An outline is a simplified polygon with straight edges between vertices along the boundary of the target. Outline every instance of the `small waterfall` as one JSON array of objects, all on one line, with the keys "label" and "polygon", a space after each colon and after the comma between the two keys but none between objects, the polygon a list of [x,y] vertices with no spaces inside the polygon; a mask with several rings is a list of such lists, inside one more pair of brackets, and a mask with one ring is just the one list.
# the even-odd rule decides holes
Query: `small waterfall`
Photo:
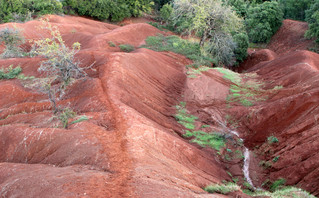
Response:
[{"label": "small waterfall", "polygon": [[[245,177],[247,181],[252,187],[252,188],[256,189],[256,187],[254,186],[249,174],[250,157],[250,153],[248,148],[244,146],[243,145],[244,149],[244,161],[243,172]],[[243,139],[239,137],[239,136],[238,132],[230,130],[230,133],[234,134],[236,136],[242,141],[243,141]]]},{"label": "small waterfall", "polygon": [[[243,145],[244,151],[244,165],[242,171],[243,169],[244,176],[247,182],[251,185],[253,189],[257,189],[256,188],[253,184],[252,180],[251,180],[249,172],[250,160],[250,153],[248,148],[244,146]],[[217,119],[216,119],[212,116],[211,116],[213,119],[214,120],[222,126],[225,130],[230,132],[232,134],[239,138],[239,140],[243,142],[243,139],[239,137],[239,135],[237,131],[230,130],[224,123]]]}]

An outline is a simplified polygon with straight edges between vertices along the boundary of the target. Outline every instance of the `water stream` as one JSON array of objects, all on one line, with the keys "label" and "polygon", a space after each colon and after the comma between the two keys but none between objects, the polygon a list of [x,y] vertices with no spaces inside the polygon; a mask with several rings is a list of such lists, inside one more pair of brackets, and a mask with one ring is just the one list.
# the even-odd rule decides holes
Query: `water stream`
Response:
[{"label": "water stream", "polygon": [[[242,169],[246,180],[252,187],[252,188],[256,189],[256,188],[253,184],[252,180],[251,180],[249,172],[250,160],[250,153],[248,148],[244,146],[243,145],[244,149],[244,164],[243,169]],[[239,137],[239,136],[238,132],[231,130],[230,129],[230,133],[236,136],[242,141],[243,141],[243,139]]]},{"label": "water stream", "polygon": [[[246,180],[251,186],[253,189],[257,189],[256,188],[253,184],[252,180],[251,180],[249,171],[250,161],[250,152],[248,148],[243,145],[244,153],[244,165],[242,171],[243,169],[244,176]],[[239,138],[239,140],[243,142],[243,141],[242,137],[241,139],[237,131],[230,130],[224,123],[212,117],[214,120],[218,122],[221,126],[232,134]]]}]

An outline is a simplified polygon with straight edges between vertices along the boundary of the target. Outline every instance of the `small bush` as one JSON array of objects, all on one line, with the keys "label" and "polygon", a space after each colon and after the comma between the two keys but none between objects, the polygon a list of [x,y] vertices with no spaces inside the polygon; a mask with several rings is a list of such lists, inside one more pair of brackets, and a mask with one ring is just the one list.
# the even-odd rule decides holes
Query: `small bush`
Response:
[{"label": "small bush", "polygon": [[18,77],[18,76],[22,71],[21,67],[17,67],[13,68],[11,64],[8,68],[4,69],[0,69],[0,80],[3,79],[12,79]]},{"label": "small bush", "polygon": [[76,113],[69,108],[65,108],[65,110],[64,108],[58,117],[61,122],[62,122],[63,128],[67,129],[69,125],[69,120],[70,118],[74,118],[76,115]]},{"label": "small bush", "polygon": [[23,56],[23,51],[19,46],[24,43],[24,38],[21,34],[20,30],[16,28],[15,29],[6,27],[0,31],[0,44],[4,43],[5,47],[4,51],[1,55],[2,58],[6,58],[21,57]]},{"label": "small bush", "polygon": [[246,32],[244,33],[235,34],[233,37],[235,44],[236,42],[236,47],[234,52],[237,61],[240,62],[244,61],[247,57],[247,51],[249,44],[249,39],[247,34]]},{"label": "small bush", "polygon": [[229,182],[230,183],[224,184],[218,184],[212,185],[205,187],[205,189],[204,190],[210,193],[214,193],[227,194],[233,192],[239,191],[240,189],[240,188],[237,184]]},{"label": "small bush", "polygon": [[135,50],[134,46],[127,44],[123,44],[119,45],[120,50],[124,52],[128,52],[127,53],[131,52]]},{"label": "small bush", "polygon": [[108,43],[110,47],[116,47],[116,44],[114,42],[110,41]]}]

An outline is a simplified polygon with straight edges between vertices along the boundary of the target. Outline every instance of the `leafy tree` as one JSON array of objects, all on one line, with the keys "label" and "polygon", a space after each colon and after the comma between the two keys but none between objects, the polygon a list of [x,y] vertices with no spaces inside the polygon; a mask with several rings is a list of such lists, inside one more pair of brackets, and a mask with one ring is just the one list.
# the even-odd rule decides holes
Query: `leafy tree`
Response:
[{"label": "leafy tree", "polygon": [[270,1],[272,2],[265,2],[261,4],[257,4],[256,6],[249,7],[246,20],[246,26],[250,40],[253,42],[259,43],[268,42],[273,34],[277,31],[280,26],[281,26],[283,18],[283,14],[280,8],[278,3],[274,1]]},{"label": "leafy tree", "polygon": [[316,37],[316,43],[318,43],[319,45],[319,0],[315,0],[315,3],[311,6],[309,10],[306,11],[306,20],[309,24],[309,28],[305,35],[308,38]]},{"label": "leafy tree", "polygon": [[177,28],[184,33],[188,34],[192,34],[194,33],[200,37],[200,45],[206,52],[210,53],[217,58],[218,62],[227,65],[233,65],[235,58],[234,50],[236,49],[236,45],[233,40],[232,35],[243,31],[243,20],[237,16],[236,13],[231,10],[231,7],[224,5],[222,1],[218,0],[213,1],[209,0],[175,0],[173,3],[172,21]]},{"label": "leafy tree", "polygon": [[[44,22],[45,26],[44,28],[50,32],[51,38],[46,38],[34,41],[34,53],[47,59],[42,62],[38,70],[47,74],[48,78],[48,82],[42,87],[42,90],[47,93],[50,100],[53,105],[54,113],[57,113],[59,110],[57,106],[57,95],[62,96],[64,91],[71,81],[71,80],[86,76],[86,74],[83,69],[79,65],[81,64],[75,60],[75,55],[79,52],[80,48],[80,43],[76,42],[71,49],[66,46],[58,29],[54,26],[47,22]],[[60,87],[53,86],[54,82],[60,82]]]},{"label": "leafy tree", "polygon": [[291,19],[304,21],[305,19],[305,11],[309,9],[310,7],[314,2],[314,0],[279,0],[279,3],[284,14],[284,18],[288,18]]}]

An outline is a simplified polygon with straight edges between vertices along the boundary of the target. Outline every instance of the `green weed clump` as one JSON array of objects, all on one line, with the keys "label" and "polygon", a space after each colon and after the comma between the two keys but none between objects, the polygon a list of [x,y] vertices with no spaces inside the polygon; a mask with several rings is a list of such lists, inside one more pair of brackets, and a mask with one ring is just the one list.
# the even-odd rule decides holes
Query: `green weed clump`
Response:
[{"label": "green weed clump", "polygon": [[275,191],[283,187],[286,182],[287,181],[283,178],[279,178],[278,180],[274,181],[270,187],[270,191],[274,192]]},{"label": "green weed clump", "polygon": [[8,66],[10,67],[4,69],[0,69],[0,80],[3,79],[10,79],[17,78],[22,71],[21,67],[15,67],[14,69],[12,65]]},{"label": "green weed clump", "polygon": [[134,46],[127,44],[123,44],[119,45],[120,50],[124,52],[128,52],[127,53],[131,52],[135,50]]},{"label": "green weed clump", "polygon": [[204,190],[210,193],[214,193],[227,194],[233,192],[239,191],[240,189],[240,188],[237,184],[229,182],[230,183],[224,184],[217,184],[208,186],[204,188]]},{"label": "green weed clump", "polygon": [[148,37],[145,41],[146,45],[141,46],[155,51],[171,51],[175,53],[181,54],[192,60],[193,62],[192,66],[194,67],[205,66],[211,66],[215,61],[211,56],[207,56],[203,55],[201,51],[200,46],[198,43],[183,39],[177,36],[169,36],[165,37],[164,35],[160,34],[157,35],[159,36],[152,36]]},{"label": "green weed clump", "polygon": [[279,141],[277,137],[273,136],[270,136],[267,138],[268,144],[278,143]]}]

